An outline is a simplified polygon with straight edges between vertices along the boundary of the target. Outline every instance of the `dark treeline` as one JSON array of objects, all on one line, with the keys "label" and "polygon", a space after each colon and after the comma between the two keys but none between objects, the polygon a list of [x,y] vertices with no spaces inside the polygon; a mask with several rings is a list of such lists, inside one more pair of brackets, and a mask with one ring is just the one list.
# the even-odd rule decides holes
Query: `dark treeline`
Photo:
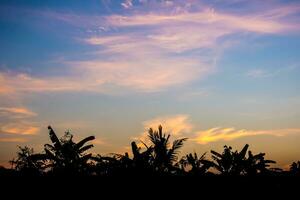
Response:
[{"label": "dark treeline", "polygon": [[289,170],[271,167],[276,162],[265,158],[265,153],[253,154],[249,149],[249,145],[246,144],[240,151],[234,150],[229,146],[224,146],[223,152],[211,151],[211,158],[207,158],[204,154],[190,153],[178,159],[179,150],[184,144],[187,138],[176,139],[171,145],[170,140],[170,135],[164,134],[161,126],[159,126],[157,132],[149,128],[148,137],[152,143],[148,145],[143,142],[144,148],[139,148],[135,141],[131,143],[132,157],[128,153],[122,154],[110,154],[106,156],[98,154],[96,156],[86,152],[94,146],[86,143],[91,142],[96,138],[94,136],[90,136],[77,143],[73,142],[73,136],[70,132],[66,132],[64,136],[59,139],[53,129],[49,126],[49,134],[52,144],[45,144],[43,152],[39,153],[34,153],[33,149],[28,147],[19,147],[16,158],[10,161],[13,168],[9,169],[2,167],[0,169],[1,176],[97,176],[105,177],[118,176],[127,176],[131,177],[136,176],[150,176],[203,177],[228,176],[232,177],[241,176],[249,177],[270,176],[300,176],[300,161],[291,164]]}]

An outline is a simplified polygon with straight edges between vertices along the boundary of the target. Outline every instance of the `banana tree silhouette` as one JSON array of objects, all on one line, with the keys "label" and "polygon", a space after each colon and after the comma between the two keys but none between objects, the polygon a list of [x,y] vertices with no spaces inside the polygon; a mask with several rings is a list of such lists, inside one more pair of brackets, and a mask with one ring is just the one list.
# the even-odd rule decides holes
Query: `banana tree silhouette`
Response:
[{"label": "banana tree silhouette", "polygon": [[121,162],[119,156],[112,154],[112,156],[102,156],[99,154],[95,157],[90,158],[92,159],[94,163],[93,168],[93,173],[98,176],[113,176],[120,175],[122,170],[122,167]]},{"label": "banana tree silhouette", "polygon": [[281,169],[275,168],[269,168],[270,166],[270,164],[275,164],[276,162],[272,160],[265,160],[265,153],[260,153],[255,155],[254,156],[250,150],[248,153],[248,157],[245,162],[245,173],[248,175],[253,175],[260,174],[264,175],[269,174],[274,171],[278,171]]},{"label": "banana tree silhouette", "polygon": [[200,176],[208,174],[208,171],[211,166],[212,168],[212,165],[210,161],[206,160],[205,155],[207,154],[205,153],[198,158],[198,157],[197,153],[192,154],[193,153],[188,154],[181,159],[179,163],[180,164],[182,169],[185,171],[186,168],[192,168],[187,173],[193,176]]},{"label": "banana tree silhouette", "polygon": [[137,142],[132,142],[131,145],[132,152],[133,156],[131,164],[133,168],[138,172],[136,173],[151,173],[153,168],[152,161],[152,154],[154,150],[155,149],[151,146],[149,147],[144,143],[143,143],[146,148],[146,150],[145,151],[141,151],[141,147],[138,147],[136,143]]},{"label": "banana tree silhouette", "polygon": [[236,151],[234,152],[232,151],[232,147],[224,145],[224,150],[222,154],[212,150],[211,152],[212,154],[212,159],[216,162],[211,162],[212,166],[216,169],[223,175],[238,175],[242,174],[244,167],[246,158],[245,157],[247,150],[249,146],[247,143],[240,152]]},{"label": "banana tree silhouette", "polygon": [[154,167],[155,171],[159,172],[160,173],[172,173],[176,172],[177,168],[174,164],[177,160],[178,158],[177,154],[179,153],[179,149],[183,146],[184,141],[188,140],[185,138],[179,139],[174,141],[172,145],[170,145],[169,138],[170,138],[170,134],[167,135],[162,133],[162,128],[161,124],[158,128],[158,131],[153,131],[152,127],[149,129],[148,136],[152,144],[151,143],[151,148],[153,148],[152,155],[151,153],[152,159],[152,163]]},{"label": "banana tree silhouette", "polygon": [[36,160],[42,160],[48,163],[48,167],[55,173],[73,174],[84,173],[88,171],[89,165],[88,161],[92,158],[92,154],[85,154],[86,151],[93,147],[92,144],[84,146],[87,142],[94,140],[95,138],[94,136],[90,136],[84,139],[77,143],[73,142],[73,135],[68,132],[66,132],[64,136],[59,140],[57,136],[53,129],[52,130],[51,126],[48,126],[50,139],[54,145],[48,144],[44,144],[44,148],[45,154],[35,154],[30,157]]},{"label": "banana tree silhouette", "polygon": [[95,173],[99,175],[108,176],[120,176],[127,175],[125,176],[136,175],[149,175],[153,172],[151,162],[151,154],[154,148],[148,146],[144,144],[146,148],[146,151],[141,151],[141,148],[137,146],[136,142],[132,142],[131,145],[133,158],[130,158],[128,153],[125,153],[125,155],[120,154],[112,153],[108,156],[104,156],[98,155],[92,159],[95,163]]},{"label": "banana tree silhouette", "polygon": [[[247,143],[240,152],[237,151],[233,152],[231,146],[224,146],[224,150],[222,154],[220,154],[214,151],[211,151],[212,157],[215,162],[212,162],[213,167],[219,171],[223,175],[253,175],[260,174],[264,175],[269,174],[282,170],[278,168],[269,168],[271,163],[272,164],[277,162],[270,160],[265,160],[265,153],[260,153],[256,155],[253,155],[252,152],[248,150],[249,146]],[[247,150],[248,152],[248,159],[246,156]]]}]

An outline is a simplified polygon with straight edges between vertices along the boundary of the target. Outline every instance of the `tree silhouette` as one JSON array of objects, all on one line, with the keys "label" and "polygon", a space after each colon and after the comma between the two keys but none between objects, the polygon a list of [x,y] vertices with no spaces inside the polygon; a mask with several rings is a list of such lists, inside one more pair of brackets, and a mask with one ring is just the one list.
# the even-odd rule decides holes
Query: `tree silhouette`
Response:
[{"label": "tree silhouette", "polygon": [[95,139],[95,136],[90,136],[84,139],[77,143],[73,142],[73,136],[70,132],[66,132],[64,136],[59,140],[57,136],[53,129],[49,125],[49,135],[53,145],[49,144],[44,144],[44,148],[45,154],[35,154],[31,155],[31,159],[37,160],[38,161],[42,161],[47,164],[48,168],[55,174],[62,174],[66,175],[71,174],[71,175],[80,174],[86,173],[89,169],[90,165],[88,163],[92,156],[92,154],[85,154],[86,151],[93,147],[93,144],[84,146],[86,143]]},{"label": "tree silhouette", "polygon": [[[216,169],[223,175],[246,175],[265,174],[269,174],[274,171],[280,170],[276,168],[269,168],[271,163],[272,164],[277,162],[270,160],[264,160],[265,153],[260,153],[256,155],[253,155],[252,152],[248,150],[249,146],[247,143],[240,152],[236,151],[232,152],[232,147],[224,146],[224,150],[222,154],[219,153],[212,150],[212,157],[215,162],[212,162],[212,166]],[[246,156],[247,150],[248,152],[248,159]]]},{"label": "tree silhouette", "polygon": [[264,175],[270,174],[275,171],[280,169],[277,168],[269,168],[270,166],[270,164],[275,164],[276,162],[272,160],[265,160],[265,153],[260,153],[255,155],[254,156],[250,150],[248,153],[248,157],[246,161],[245,168],[245,172],[249,175],[261,174]]},{"label": "tree silhouette", "polygon": [[192,168],[187,173],[193,176],[202,176],[208,174],[208,171],[211,166],[212,168],[212,165],[210,161],[206,160],[205,155],[207,154],[205,153],[198,158],[198,157],[197,153],[192,154],[191,152],[190,154],[188,154],[181,159],[179,163],[180,163],[182,167],[180,167],[184,170],[187,168]]},{"label": "tree silhouette", "polygon": [[216,169],[223,175],[240,175],[243,169],[243,165],[244,165],[243,161],[245,160],[245,155],[249,145],[245,145],[241,152],[236,152],[238,151],[233,152],[231,147],[229,145],[229,147],[225,145],[223,153],[221,154],[217,152],[212,150],[211,153],[212,153],[212,157],[215,162],[212,162],[212,166]]},{"label": "tree silhouette", "polygon": [[33,148],[30,148],[26,146],[24,147],[20,147],[19,145],[19,150],[17,153],[17,158],[14,159],[10,161],[11,164],[14,169],[22,174],[27,175],[38,175],[42,174],[44,169],[45,169],[45,165],[44,162],[33,158],[34,152]]},{"label": "tree silhouette", "polygon": [[290,166],[290,172],[289,170],[290,174],[300,176],[300,161],[296,161],[298,162],[293,162]]},{"label": "tree silhouette", "polygon": [[179,150],[183,145],[184,141],[188,140],[186,139],[188,138],[177,139],[179,140],[174,140],[173,144],[171,146],[169,141],[170,135],[163,134],[162,130],[162,126],[161,125],[158,127],[158,131],[153,131],[152,127],[149,129],[148,136],[151,142],[151,148],[153,148],[152,157],[152,162],[154,167],[157,172],[162,173],[172,173],[176,172],[177,168],[173,164],[178,160],[178,156]]},{"label": "tree silhouette", "polygon": [[0,176],[8,175],[78,175],[111,176],[143,177],[144,176],[184,176],[197,177],[211,175],[216,175],[214,169],[224,176],[259,176],[263,175],[282,176],[286,175],[295,176],[300,176],[300,161],[292,163],[288,172],[278,168],[271,168],[271,164],[277,163],[274,161],[265,159],[265,153],[252,154],[247,143],[240,151],[233,151],[231,147],[225,145],[222,153],[211,150],[211,160],[205,158],[206,152],[200,156],[195,153],[188,153],[179,160],[178,155],[180,150],[187,138],[177,139],[170,143],[170,134],[163,133],[162,125],[155,132],[151,127],[148,132],[148,137],[150,141],[148,145],[142,140],[142,146],[138,146],[136,142],[131,142],[131,157],[128,153],[122,154],[111,153],[105,156],[99,154],[96,156],[86,152],[94,146],[86,143],[95,140],[94,136],[87,137],[77,143],[73,141],[73,135],[68,131],[59,139],[53,129],[49,125],[49,136],[52,144],[45,144],[43,153],[34,153],[33,149],[28,147],[19,147],[16,158],[10,161],[13,169],[10,170],[0,166]]},{"label": "tree silhouette", "polygon": [[158,126],[158,131],[154,131],[151,127],[148,132],[148,136],[150,140],[151,144],[150,146],[146,145],[142,140],[142,144],[143,144],[145,148],[144,152],[135,142],[131,142],[131,146],[133,158],[129,157],[128,153],[125,153],[125,155],[115,154],[110,154],[113,156],[103,156],[99,155],[92,160],[96,161],[96,170],[102,174],[109,175],[131,174],[135,175],[142,174],[149,174],[147,175],[155,174],[164,175],[175,173],[178,169],[177,165],[175,165],[178,159],[177,154],[179,153],[179,149],[183,146],[183,142],[187,139],[185,138],[179,139],[174,141],[171,146],[169,141],[170,135],[162,134],[162,126]]},{"label": "tree silhouette", "polygon": [[146,149],[145,151],[142,151],[141,147],[138,147],[136,143],[137,142],[132,142],[131,144],[131,148],[133,157],[130,161],[128,154],[123,157],[129,159],[130,164],[131,168],[138,174],[143,174],[147,173],[152,174],[154,169],[152,160],[152,154],[154,150],[155,149],[151,146],[149,147],[144,143],[143,143]]}]

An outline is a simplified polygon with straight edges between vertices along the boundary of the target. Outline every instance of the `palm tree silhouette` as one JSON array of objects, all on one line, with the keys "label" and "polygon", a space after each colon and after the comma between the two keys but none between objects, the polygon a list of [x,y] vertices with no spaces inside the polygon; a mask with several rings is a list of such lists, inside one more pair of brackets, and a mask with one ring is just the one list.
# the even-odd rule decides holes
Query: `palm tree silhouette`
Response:
[{"label": "palm tree silhouette", "polygon": [[148,132],[148,136],[151,142],[151,148],[153,148],[152,157],[153,167],[154,165],[155,171],[156,171],[160,173],[174,173],[177,169],[174,165],[178,158],[177,154],[179,153],[179,149],[183,146],[184,141],[188,140],[186,139],[188,138],[177,139],[179,140],[174,140],[173,144],[170,147],[169,137],[170,139],[170,134],[167,135],[162,133],[162,127],[161,124],[158,128],[158,131],[154,131],[151,127]]},{"label": "palm tree silhouette", "polygon": [[133,157],[131,159],[127,152],[125,155],[117,154],[110,154],[113,156],[103,156],[99,155],[92,160],[96,161],[96,170],[103,175],[118,175],[122,174],[141,175],[157,175],[172,174],[176,173],[179,169],[176,163],[178,159],[177,154],[179,153],[179,149],[183,146],[183,142],[187,139],[185,138],[179,139],[174,141],[171,146],[169,141],[170,135],[163,134],[162,130],[162,126],[158,126],[158,131],[154,131],[151,127],[148,132],[148,136],[151,142],[151,145],[147,145],[142,141],[141,141],[145,148],[144,152],[135,142],[131,142],[131,148]]}]

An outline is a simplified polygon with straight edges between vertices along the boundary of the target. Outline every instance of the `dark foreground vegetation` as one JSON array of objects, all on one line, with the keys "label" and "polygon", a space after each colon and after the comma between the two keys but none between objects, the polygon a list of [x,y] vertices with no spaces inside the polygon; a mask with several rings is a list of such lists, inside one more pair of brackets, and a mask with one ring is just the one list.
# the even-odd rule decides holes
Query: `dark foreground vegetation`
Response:
[{"label": "dark foreground vegetation", "polygon": [[[169,184],[181,183],[181,186],[187,183],[191,180],[196,183],[200,187],[204,185],[211,188],[230,188],[233,190],[240,188],[248,189],[250,187],[254,187],[258,190],[272,189],[270,190],[293,189],[298,188],[300,181],[300,161],[292,163],[289,170],[284,170],[272,167],[276,162],[265,158],[265,153],[253,154],[249,149],[249,145],[246,144],[240,151],[234,150],[229,146],[224,146],[223,152],[211,151],[211,158],[207,158],[205,154],[190,153],[179,159],[178,156],[180,150],[187,138],[178,139],[170,144],[170,135],[164,134],[161,125],[156,132],[151,128],[147,134],[152,144],[148,145],[142,142],[143,148],[139,147],[135,141],[131,143],[131,156],[127,153],[123,154],[95,155],[86,152],[94,146],[86,143],[91,142],[96,138],[94,136],[90,136],[76,143],[73,139],[73,135],[68,132],[61,138],[59,139],[53,129],[49,126],[49,134],[52,144],[45,144],[43,152],[39,153],[34,153],[33,149],[28,147],[19,147],[16,158],[10,161],[12,167],[9,169],[2,167],[0,169],[0,178],[10,177],[45,178],[55,180],[59,177],[65,177],[64,181],[78,177],[104,181],[108,186],[110,182],[115,185],[116,183],[123,184],[134,182],[133,187],[139,187],[143,183],[152,180],[156,180],[156,185],[165,183],[167,179]],[[118,178],[118,182],[111,181]],[[298,184],[295,184],[295,179]]]}]

